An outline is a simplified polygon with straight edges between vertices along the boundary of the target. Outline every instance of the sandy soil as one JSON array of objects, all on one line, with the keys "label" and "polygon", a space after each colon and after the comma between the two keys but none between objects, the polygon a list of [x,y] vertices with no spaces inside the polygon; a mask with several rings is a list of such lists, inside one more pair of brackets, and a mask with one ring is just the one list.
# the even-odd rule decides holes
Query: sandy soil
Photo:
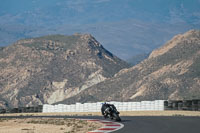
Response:
[{"label": "sandy soil", "polygon": [[[120,111],[120,116],[200,116],[200,111]],[[26,113],[10,114],[0,114],[0,116],[64,116],[62,115],[71,116],[102,116],[100,112],[76,112],[72,113],[67,112],[65,113]]]},{"label": "sandy soil", "polygon": [[80,120],[72,119],[61,119],[43,118],[39,119],[39,118],[18,119],[7,119],[0,118],[0,133],[86,133],[89,131],[91,131],[99,128],[103,126],[102,124],[96,122],[92,122]]},{"label": "sandy soil", "polygon": [[200,116],[200,111],[128,111],[126,112],[120,112],[120,116]]}]

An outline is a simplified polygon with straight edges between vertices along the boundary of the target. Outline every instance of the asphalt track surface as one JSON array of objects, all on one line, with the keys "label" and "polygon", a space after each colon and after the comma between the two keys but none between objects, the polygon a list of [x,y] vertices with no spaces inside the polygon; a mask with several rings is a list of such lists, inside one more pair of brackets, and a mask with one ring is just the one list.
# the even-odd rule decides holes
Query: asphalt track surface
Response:
[{"label": "asphalt track surface", "polygon": [[[120,117],[122,118],[122,122],[120,123],[124,124],[124,128],[114,132],[115,133],[199,133],[200,131],[200,117],[196,117],[178,116],[148,116],[150,117],[142,116],[127,116],[125,117]],[[40,117],[57,118],[67,118],[94,119],[100,119],[104,120],[103,117],[99,116],[9,116],[11,117],[5,116],[0,116],[0,118],[36,118]]]},{"label": "asphalt track surface", "polygon": [[124,128],[120,129],[121,130],[114,132],[117,133],[199,133],[200,131],[200,117],[195,117],[177,116],[155,116],[149,117],[143,116],[145,117],[139,116],[135,117],[122,117],[122,123],[124,124]]}]

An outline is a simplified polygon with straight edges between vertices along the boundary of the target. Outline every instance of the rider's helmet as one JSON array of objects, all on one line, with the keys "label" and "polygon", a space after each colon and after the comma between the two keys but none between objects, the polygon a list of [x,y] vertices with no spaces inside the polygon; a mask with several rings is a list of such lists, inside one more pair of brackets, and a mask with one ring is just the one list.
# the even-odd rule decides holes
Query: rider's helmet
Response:
[{"label": "rider's helmet", "polygon": [[101,104],[102,105],[107,104],[106,101],[102,101]]}]

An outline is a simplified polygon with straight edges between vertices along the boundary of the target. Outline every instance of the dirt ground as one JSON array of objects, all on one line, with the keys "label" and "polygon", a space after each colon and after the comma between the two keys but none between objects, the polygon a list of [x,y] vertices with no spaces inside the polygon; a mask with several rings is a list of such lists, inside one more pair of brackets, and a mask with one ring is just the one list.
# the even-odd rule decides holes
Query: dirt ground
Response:
[{"label": "dirt ground", "polygon": [[[65,119],[45,118],[38,118],[18,119],[8,119],[0,118],[0,133],[85,133],[99,128],[103,126],[102,124],[98,123],[80,120],[72,119]],[[119,116],[196,116],[200,117],[200,111],[121,111]],[[0,116],[65,116],[95,116],[101,116],[101,112],[92,112],[90,113],[86,112],[78,113],[80,112],[69,113],[65,112],[67,113],[28,113],[8,114],[0,114]]]},{"label": "dirt ground", "polygon": [[95,122],[91,122],[83,120],[71,119],[65,119],[39,118],[18,119],[14,119],[0,118],[0,133],[86,133],[89,131],[91,131],[99,128],[103,126],[102,124]]},{"label": "dirt ground", "polygon": [[120,112],[120,116],[200,116],[200,111],[127,111],[125,112]]},{"label": "dirt ground", "polygon": [[[200,111],[120,111],[120,116],[200,116]],[[10,114],[0,114],[0,116],[65,116],[63,115],[68,116],[102,116],[100,112],[73,112],[75,113],[71,112],[67,112],[65,113],[18,113],[14,114],[16,113]]]}]

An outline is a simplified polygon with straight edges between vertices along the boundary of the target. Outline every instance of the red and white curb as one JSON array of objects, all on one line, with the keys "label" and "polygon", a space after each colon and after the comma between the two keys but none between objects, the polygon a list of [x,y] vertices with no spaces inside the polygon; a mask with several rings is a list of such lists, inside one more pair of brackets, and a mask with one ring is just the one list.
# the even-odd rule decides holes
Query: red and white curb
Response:
[{"label": "red and white curb", "polygon": [[124,125],[120,123],[116,122],[109,121],[103,120],[96,120],[92,119],[87,121],[92,121],[99,122],[103,124],[104,124],[104,126],[96,130],[88,132],[89,133],[107,133],[116,131],[124,127]]}]

